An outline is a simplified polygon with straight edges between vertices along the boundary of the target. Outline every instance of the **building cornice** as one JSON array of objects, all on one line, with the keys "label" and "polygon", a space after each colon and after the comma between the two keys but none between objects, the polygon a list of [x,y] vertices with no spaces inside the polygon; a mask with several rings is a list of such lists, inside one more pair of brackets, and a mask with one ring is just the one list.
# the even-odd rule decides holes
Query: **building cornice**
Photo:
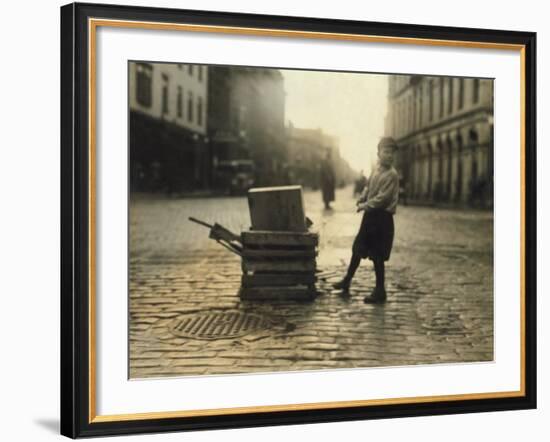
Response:
[{"label": "building cornice", "polygon": [[468,121],[468,124],[481,121],[486,121],[488,116],[491,115],[493,110],[491,106],[482,106],[466,110],[456,114],[454,114],[442,120],[440,120],[409,133],[401,137],[396,137],[396,141],[399,143],[406,143],[419,136],[427,138],[429,137],[428,132],[436,131],[448,125],[451,125],[458,122],[463,119],[475,117]]}]

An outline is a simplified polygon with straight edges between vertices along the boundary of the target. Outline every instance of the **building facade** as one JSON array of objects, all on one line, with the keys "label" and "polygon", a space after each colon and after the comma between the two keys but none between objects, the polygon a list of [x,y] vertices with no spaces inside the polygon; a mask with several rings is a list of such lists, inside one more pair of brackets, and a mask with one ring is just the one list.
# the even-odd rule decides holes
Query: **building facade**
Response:
[{"label": "building facade", "polygon": [[213,166],[223,161],[242,160],[252,160],[255,168],[256,185],[271,185],[280,184],[286,162],[285,135],[284,123],[285,113],[285,101],[284,80],[280,71],[273,69],[220,66],[210,66],[209,73],[208,135],[211,142]]},{"label": "building facade", "polygon": [[291,123],[286,127],[287,139],[287,152],[289,167],[290,180],[291,184],[298,184],[305,188],[307,187],[315,189],[319,188],[320,172],[320,167],[322,162],[325,157],[327,150],[331,152],[331,162],[333,166],[336,179],[336,185],[340,187],[350,183],[354,177],[354,173],[350,166],[341,156],[337,138],[325,133],[320,129],[296,128]]},{"label": "building facade", "polygon": [[491,207],[493,196],[493,80],[473,78],[435,77],[412,75],[394,75],[389,77],[389,104],[385,127],[386,135],[394,137],[400,146],[396,165],[400,173],[407,200],[425,203],[439,203]]},{"label": "building facade", "polygon": [[211,163],[207,133],[208,99],[208,67],[199,65],[131,62],[129,68],[130,146],[130,182],[132,191],[158,191],[175,192],[208,187]]}]

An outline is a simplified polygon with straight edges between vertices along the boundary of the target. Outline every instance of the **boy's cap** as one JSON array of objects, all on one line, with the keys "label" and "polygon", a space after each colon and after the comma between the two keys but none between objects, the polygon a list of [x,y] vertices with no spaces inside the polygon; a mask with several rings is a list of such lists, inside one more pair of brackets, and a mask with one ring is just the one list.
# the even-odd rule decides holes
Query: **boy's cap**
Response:
[{"label": "boy's cap", "polygon": [[397,150],[398,146],[395,140],[391,137],[383,137],[380,141],[378,145],[378,149],[384,148],[386,147],[390,147],[395,150]]}]

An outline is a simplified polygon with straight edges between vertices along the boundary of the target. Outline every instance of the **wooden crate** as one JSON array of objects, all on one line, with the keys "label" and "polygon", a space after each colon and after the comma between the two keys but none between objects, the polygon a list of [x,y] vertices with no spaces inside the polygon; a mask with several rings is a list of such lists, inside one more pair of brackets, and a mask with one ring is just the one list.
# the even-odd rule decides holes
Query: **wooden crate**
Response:
[{"label": "wooden crate", "polygon": [[241,233],[242,253],[242,266],[243,272],[240,296],[242,300],[281,300],[308,301],[314,299],[316,295],[315,283],[316,279],[315,275],[318,238],[318,234],[307,232],[249,230]]},{"label": "wooden crate", "polygon": [[301,186],[281,186],[275,187],[254,188],[249,190],[248,195],[248,201],[251,219],[252,230],[263,230],[295,232],[306,232],[307,228],[302,190]]},{"label": "wooden crate", "polygon": [[316,268],[316,263],[315,259],[283,260],[253,259],[247,259],[243,257],[242,262],[242,268],[244,272],[262,272],[283,273],[288,272],[292,273],[299,272],[314,272]]},{"label": "wooden crate", "polygon": [[242,287],[240,291],[240,297],[244,300],[254,300],[261,301],[259,300],[302,301],[310,301],[314,299],[316,295],[316,292],[314,288],[307,286],[294,286],[290,287],[272,286],[266,286],[262,287]]},{"label": "wooden crate", "polygon": [[256,248],[260,247],[273,249],[280,246],[284,246],[288,249],[295,248],[317,247],[319,239],[318,234],[310,232],[288,232],[266,231],[257,230],[259,231],[248,230],[241,233],[241,242],[245,248]]},{"label": "wooden crate", "polygon": [[309,259],[317,257],[317,252],[314,248],[302,249],[277,249],[255,248],[244,248],[242,252],[242,257],[246,259],[295,259]]}]

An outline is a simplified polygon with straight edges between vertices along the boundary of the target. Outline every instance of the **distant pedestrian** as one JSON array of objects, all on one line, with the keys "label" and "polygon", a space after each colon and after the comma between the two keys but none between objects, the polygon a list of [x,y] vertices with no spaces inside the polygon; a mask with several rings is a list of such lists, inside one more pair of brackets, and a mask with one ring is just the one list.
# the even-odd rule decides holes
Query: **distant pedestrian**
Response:
[{"label": "distant pedestrian", "polygon": [[335,200],[335,181],[336,181],[333,167],[331,159],[331,151],[327,149],[325,156],[321,164],[320,169],[320,182],[322,194],[323,201],[325,206],[325,210],[332,210],[330,203]]},{"label": "distant pedestrian", "polygon": [[373,261],[376,279],[376,285],[371,294],[363,299],[365,303],[382,303],[386,302],[385,277],[385,261],[389,260],[394,238],[394,227],[393,214],[395,213],[399,195],[399,174],[393,166],[394,154],[397,149],[397,145],[393,138],[385,137],[378,143],[378,163],[376,168],[371,174],[367,186],[357,204],[357,211],[364,211],[360,228],[352,247],[352,255],[346,275],[342,280],[332,286],[348,293],[351,282],[362,259],[367,258]]}]

